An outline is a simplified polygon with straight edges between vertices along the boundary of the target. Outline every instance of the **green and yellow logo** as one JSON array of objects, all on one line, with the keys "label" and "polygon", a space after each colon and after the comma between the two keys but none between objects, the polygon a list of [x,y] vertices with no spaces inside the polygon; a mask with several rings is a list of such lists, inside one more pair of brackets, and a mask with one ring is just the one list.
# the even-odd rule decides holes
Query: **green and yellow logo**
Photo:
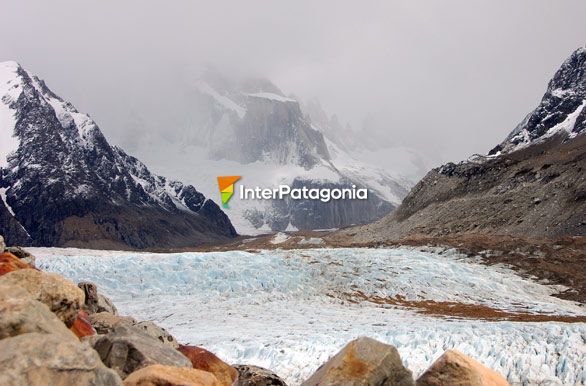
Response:
[{"label": "green and yellow logo", "polygon": [[234,185],[242,176],[218,176],[217,178],[220,192],[221,194],[221,199],[223,208],[229,208],[228,203],[234,193]]}]

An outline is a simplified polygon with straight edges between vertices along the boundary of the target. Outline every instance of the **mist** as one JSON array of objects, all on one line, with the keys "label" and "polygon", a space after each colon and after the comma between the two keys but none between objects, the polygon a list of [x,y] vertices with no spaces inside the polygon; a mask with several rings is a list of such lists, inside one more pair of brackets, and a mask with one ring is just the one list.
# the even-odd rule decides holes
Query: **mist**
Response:
[{"label": "mist", "polygon": [[407,146],[442,162],[462,160],[474,153],[485,153],[498,143],[537,105],[553,73],[572,51],[586,43],[585,1],[458,1],[380,2],[304,1],[286,2],[262,1],[231,2],[175,1],[12,1],[0,0],[0,60],[15,60],[44,79],[52,90],[94,118],[112,143],[132,148],[136,137],[154,131],[170,131],[182,123],[175,112],[181,103],[182,91],[203,67],[212,66],[228,77],[267,77],[285,92],[305,100],[317,98],[328,112],[385,146]]}]

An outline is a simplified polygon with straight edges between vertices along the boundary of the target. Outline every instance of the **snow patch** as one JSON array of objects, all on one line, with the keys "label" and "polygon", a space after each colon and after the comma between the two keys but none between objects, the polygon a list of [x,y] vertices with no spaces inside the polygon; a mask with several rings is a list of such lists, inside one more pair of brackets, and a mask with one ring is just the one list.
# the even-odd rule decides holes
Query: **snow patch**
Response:
[{"label": "snow patch", "polygon": [[14,217],[15,215],[14,211],[8,203],[7,201],[6,194],[7,188],[0,188],[0,198],[3,202],[5,206],[8,210],[10,214]]},{"label": "snow patch", "polygon": [[220,94],[208,84],[206,82],[200,81],[197,85],[198,89],[204,93],[209,95],[220,105],[236,113],[241,120],[246,114],[246,109],[239,105],[235,102],[229,98]]},{"label": "snow patch", "polygon": [[18,99],[22,91],[22,81],[18,73],[20,66],[14,61],[0,62],[0,168],[6,167],[8,164],[7,158],[18,149],[20,142],[14,135],[14,129],[16,124],[15,111],[9,106]]},{"label": "snow patch", "polygon": [[319,238],[311,237],[313,238],[304,238],[299,241],[298,242],[299,245],[320,245],[324,244],[324,243],[323,239]]},{"label": "snow patch", "polygon": [[290,237],[286,234],[282,232],[278,232],[272,239],[270,242],[272,243],[270,244],[280,244],[288,240]]},{"label": "snow patch", "polygon": [[297,103],[298,102],[294,99],[282,96],[277,94],[266,92],[262,92],[258,93],[254,93],[244,94],[250,97],[258,98],[267,99],[280,102],[293,102]]}]

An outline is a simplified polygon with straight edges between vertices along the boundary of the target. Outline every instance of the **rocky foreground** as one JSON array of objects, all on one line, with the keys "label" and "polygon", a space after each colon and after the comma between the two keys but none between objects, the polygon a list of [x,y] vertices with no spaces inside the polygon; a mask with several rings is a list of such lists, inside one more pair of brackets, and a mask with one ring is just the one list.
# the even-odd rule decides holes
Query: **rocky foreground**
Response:
[{"label": "rocky foreground", "polygon": [[[269,370],[250,365],[229,365],[212,353],[200,347],[182,345],[164,329],[149,321],[138,321],[131,317],[119,315],[111,301],[100,293],[94,284],[87,282],[76,284],[56,274],[43,272],[35,268],[35,257],[19,247],[6,248],[0,235],[0,338],[2,342],[0,353],[0,384],[7,385],[277,385],[285,385],[284,381]],[[396,348],[366,337],[361,337],[349,343],[302,384],[311,385],[508,385],[502,376],[456,350],[448,350],[415,381],[409,369],[405,368]]]}]

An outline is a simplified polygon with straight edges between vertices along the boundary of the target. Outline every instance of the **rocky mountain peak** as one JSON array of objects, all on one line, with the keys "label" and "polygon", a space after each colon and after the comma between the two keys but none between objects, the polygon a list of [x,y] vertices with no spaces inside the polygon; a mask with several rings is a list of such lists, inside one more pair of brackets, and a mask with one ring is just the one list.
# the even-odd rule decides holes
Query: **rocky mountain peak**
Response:
[{"label": "rocky mountain peak", "polygon": [[538,107],[529,114],[525,118],[509,135],[505,140],[490,151],[489,155],[497,155],[503,153],[508,153],[528,146],[534,143],[556,136],[572,138],[586,131],[586,46],[576,50],[561,66],[549,83],[547,90]]},{"label": "rocky mountain peak", "polygon": [[[0,187],[2,194],[0,217],[1,232],[13,242],[43,245],[63,245],[65,238],[79,238],[68,233],[80,230],[67,228],[73,221],[78,228],[82,218],[86,227],[105,239],[135,247],[151,246],[160,237],[151,234],[160,225],[145,229],[129,216],[123,219],[117,216],[129,212],[146,213],[168,223],[188,221],[193,223],[181,230],[183,238],[192,232],[193,240],[203,241],[203,234],[208,233],[214,237],[230,237],[236,234],[227,217],[216,204],[206,198],[193,187],[155,175],[137,159],[128,155],[121,149],[110,145],[94,120],[52,92],[42,80],[30,74],[15,62],[0,63],[0,131],[2,136],[0,158]],[[171,225],[165,231],[171,243],[173,230]],[[130,228],[122,233],[121,226]],[[25,231],[16,233],[13,229],[21,229]]]}]

